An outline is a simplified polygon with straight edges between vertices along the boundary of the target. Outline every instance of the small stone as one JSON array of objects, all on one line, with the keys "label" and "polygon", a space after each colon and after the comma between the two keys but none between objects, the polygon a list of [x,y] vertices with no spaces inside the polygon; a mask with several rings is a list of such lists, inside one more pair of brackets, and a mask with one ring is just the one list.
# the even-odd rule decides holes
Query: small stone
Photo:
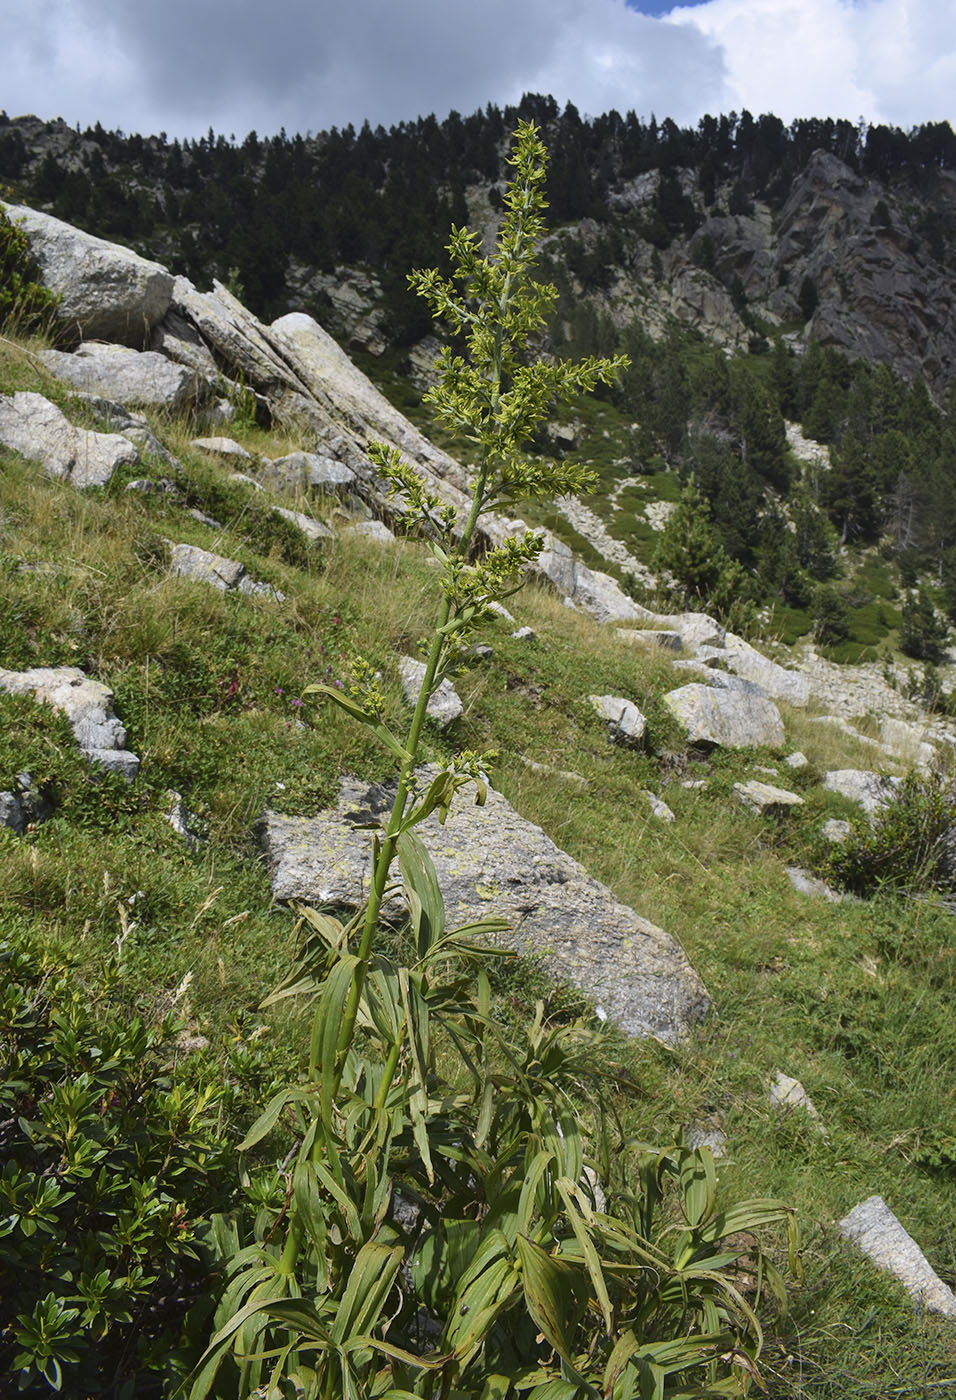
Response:
[{"label": "small stone", "polygon": [[[113,692],[101,683],[90,679],[77,667],[39,667],[21,672],[0,670],[0,690],[14,694],[32,694],[35,699],[66,715],[76,740],[85,758],[119,773],[130,781],[135,777],[139,767],[139,759],[125,749],[126,730],[113,710]],[[29,774],[21,774],[28,781],[22,788],[20,800],[28,821],[40,820],[44,799],[33,791],[33,781]],[[36,816],[30,809],[35,802]]]},{"label": "small stone", "polygon": [[245,566],[241,563],[188,544],[174,544],[171,554],[171,572],[186,578],[206,583],[222,591],[228,591],[236,587],[245,574]]},{"label": "small stone", "polygon": [[832,843],[841,843],[846,841],[853,827],[850,822],[842,819],[829,819],[822,825],[822,833],[825,839]]},{"label": "small stone", "polygon": [[194,850],[198,848],[201,841],[192,829],[192,817],[181,794],[171,789],[166,795],[169,804],[164,817],[174,831],[184,842],[189,849]]},{"label": "small stone", "polygon": [[776,815],[800,805],[804,805],[804,799],[793,793],[756,780],[751,780],[746,783],[734,783],[733,790],[739,801],[756,813],[766,815]]},{"label": "small stone", "polygon": [[252,454],[231,438],[223,436],[194,438],[189,444],[192,448],[207,455],[243,461],[252,461]]},{"label": "small stone", "polygon": [[802,770],[808,766],[808,760],[802,752],[797,751],[783,758],[783,763],[795,771]]},{"label": "small stone", "polygon": [[333,538],[333,532],[323,523],[304,513],[282,507],[275,507],[276,513],[297,527],[311,542],[316,543],[322,540]]},{"label": "small stone", "polygon": [[575,771],[555,769],[519,754],[519,761],[531,771],[541,774],[582,791],[586,789],[589,785],[586,779]]},{"label": "small stone", "polygon": [[138,756],[124,749],[109,749],[102,748],[83,750],[87,759],[105,769],[122,777],[128,782],[132,782],[138,774],[140,764],[140,760]]},{"label": "small stone", "polygon": [[265,597],[277,602],[285,602],[285,594],[271,584],[263,581],[254,580],[247,575],[240,579],[234,590],[247,596],[260,597]]},{"label": "small stone", "polygon": [[257,492],[264,493],[265,489],[259,481],[245,473],[237,472],[229,473],[228,481],[234,483],[246,486]]},{"label": "small stone", "polygon": [[725,1158],[727,1154],[727,1139],[722,1130],[717,1127],[703,1123],[693,1123],[684,1128],[683,1141],[685,1146],[694,1150],[704,1147],[708,1147],[715,1159]]},{"label": "small stone", "polygon": [[512,632],[512,638],[518,640],[535,640],[536,636],[534,629],[529,626],[523,626]]},{"label": "small stone", "polygon": [[589,702],[602,719],[607,722],[609,737],[613,742],[635,747],[642,743],[646,730],[646,718],[632,702],[623,697],[590,695]]},{"label": "small stone", "polygon": [[17,834],[22,834],[26,827],[26,818],[23,811],[19,795],[9,791],[0,792],[0,827],[5,827]]},{"label": "small stone", "polygon": [[[450,681],[446,678],[440,684],[430,698],[426,712],[443,730],[463,714],[463,705],[461,700]],[[416,704],[426,669],[425,663],[409,657],[400,657],[399,662],[400,675],[407,702],[412,705]]]},{"label": "small stone", "polygon": [[655,795],[649,791],[645,791],[644,795],[650,807],[653,816],[667,824],[673,823],[675,819],[675,815],[668,805]]},{"label": "small stone", "polygon": [[148,495],[160,494],[173,495],[179,494],[176,486],[170,481],[164,478],[160,479],[138,478],[127,483],[125,490],[129,492],[138,492]]},{"label": "small stone", "polygon": [[681,782],[682,787],[689,790],[702,790],[706,789],[707,785],[706,781],[701,779],[688,779]]},{"label": "small stone", "polygon": [[356,523],[347,527],[343,533],[368,538],[382,544],[396,544],[396,536],[383,521],[375,520],[369,520]]},{"label": "small stone", "polygon": [[769,1090],[769,1099],[774,1106],[787,1110],[798,1108],[804,1110],[812,1121],[817,1130],[826,1137],[826,1130],[820,1118],[819,1113],[800,1082],[778,1070],[775,1079]]},{"label": "small stone", "polygon": [[503,604],[497,601],[493,601],[487,604],[488,610],[501,618],[510,624],[514,624],[516,620],[513,616]]},{"label": "small stone", "polygon": [[937,1275],[921,1250],[880,1196],[875,1194],[856,1207],[838,1223],[839,1230],[879,1267],[894,1275],[923,1309],[956,1319],[956,1295]]},{"label": "small stone", "polygon": [[824,882],[798,867],[788,866],[785,871],[792,886],[796,892],[813,897],[821,897],[832,903],[841,903],[847,900],[848,896],[833,889]]}]

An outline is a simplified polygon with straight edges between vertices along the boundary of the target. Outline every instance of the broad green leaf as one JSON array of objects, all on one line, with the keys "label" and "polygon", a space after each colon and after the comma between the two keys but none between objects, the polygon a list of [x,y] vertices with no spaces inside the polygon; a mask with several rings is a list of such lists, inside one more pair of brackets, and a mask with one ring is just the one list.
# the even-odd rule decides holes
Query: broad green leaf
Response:
[{"label": "broad green leaf", "polygon": [[606,1283],[599,1258],[585,1221],[580,1214],[575,1197],[577,1190],[575,1182],[563,1178],[556,1181],[556,1186],[564,1201],[569,1220],[582,1253],[603,1318],[606,1330],[611,1334],[613,1325],[612,1309]]},{"label": "broad green leaf", "polygon": [[248,1151],[268,1134],[278,1121],[284,1109],[292,1102],[298,1100],[309,1100],[315,1097],[306,1090],[294,1087],[281,1090],[271,1099],[263,1112],[250,1129],[246,1136],[239,1144],[237,1149],[240,1153]]},{"label": "broad green leaf", "polygon": [[567,1264],[562,1263],[524,1235],[517,1236],[517,1252],[522,1268],[522,1284],[527,1307],[539,1329],[557,1352],[567,1361],[571,1360],[572,1344],[571,1323],[574,1310],[573,1273]]},{"label": "broad green leaf", "polygon": [[710,1147],[704,1146],[697,1150],[680,1149],[680,1185],[683,1210],[689,1225],[696,1227],[710,1215],[714,1209],[717,1195],[716,1167]]},{"label": "broad green leaf", "polygon": [[331,1330],[332,1340],[343,1346],[351,1334],[371,1332],[377,1323],[403,1259],[404,1252],[400,1246],[388,1246],[372,1241],[363,1245],[355,1259],[343,1297],[336,1311]]},{"label": "broad green leaf", "polygon": [[435,943],[442,939],[445,931],[445,906],[434,865],[423,843],[411,830],[403,830],[397,841],[398,860],[406,891],[413,892],[419,902],[421,911],[417,933],[418,958],[424,958]]},{"label": "broad green leaf", "polygon": [[335,1085],[339,1042],[348,996],[359,962],[355,955],[346,954],[331,970],[324,986],[313,1024],[311,1060],[316,1065],[320,1080],[320,1100],[322,1120],[328,1126],[331,1122],[333,1093]]},{"label": "broad green leaf", "polygon": [[526,1170],[522,1184],[515,1225],[516,1232],[526,1235],[530,1231],[539,1184],[546,1171],[555,1160],[554,1152],[550,1150],[540,1150]]}]

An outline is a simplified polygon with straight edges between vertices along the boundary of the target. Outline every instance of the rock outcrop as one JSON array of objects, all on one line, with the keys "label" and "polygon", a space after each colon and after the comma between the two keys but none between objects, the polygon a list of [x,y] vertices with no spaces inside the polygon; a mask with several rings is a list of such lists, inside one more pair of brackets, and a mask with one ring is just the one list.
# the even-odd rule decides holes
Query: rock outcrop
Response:
[{"label": "rock outcrop", "polygon": [[[441,827],[435,813],[416,829],[433,859],[446,903],[449,928],[493,915],[507,917],[513,929],[502,941],[508,946],[534,953],[553,976],[580,989],[627,1033],[674,1042],[703,1016],[710,1002],[705,989],[674,939],[621,903],[537,827],[519,816],[501,794],[491,790],[483,808],[457,801],[448,823]],[[368,830],[356,829],[387,814],[391,799],[390,789],[345,780],[335,809],[307,818],[265,813],[262,830],[275,898],[325,905],[358,906],[368,885],[371,846]]]},{"label": "rock outcrop", "polygon": [[45,285],[61,298],[57,317],[66,328],[82,339],[102,339],[138,348],[147,345],[152,328],[160,322],[169,308],[175,278],[164,268],[123,247],[83,232],[49,215],[21,206],[8,204],[3,206],[9,218],[20,225],[28,236],[31,253],[39,265]]},{"label": "rock outcrop", "polygon": [[200,382],[193,372],[152,351],[139,351],[120,345],[89,341],[79,346],[74,354],[53,350],[40,351],[39,359],[59,379],[78,389],[106,397],[126,407],[154,407],[175,410],[199,399]]}]

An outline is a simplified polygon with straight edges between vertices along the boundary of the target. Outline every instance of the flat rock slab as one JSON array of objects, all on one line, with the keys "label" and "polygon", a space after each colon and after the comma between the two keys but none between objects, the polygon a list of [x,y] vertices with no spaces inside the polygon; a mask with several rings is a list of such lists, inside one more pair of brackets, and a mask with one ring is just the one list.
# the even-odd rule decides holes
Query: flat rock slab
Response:
[{"label": "flat rock slab", "polygon": [[142,352],[123,346],[93,342],[83,344],[72,354],[54,350],[40,351],[39,358],[55,377],[79,390],[99,395],[125,406],[176,409],[194,399],[197,393],[197,380],[193,372],[153,351]]},{"label": "flat rock slab", "polygon": [[755,690],[715,689],[702,683],[693,683],[668,693],[663,697],[664,703],[685,729],[689,744],[705,747],[741,748],[762,746],[781,747],[785,741],[784,725],[776,705],[768,698]]},{"label": "flat rock slab", "polygon": [[68,420],[59,408],[39,393],[19,392],[11,396],[0,396],[0,444],[17,452],[29,460],[40,463],[48,477],[66,478],[79,488],[106,485],[119,466],[139,462],[138,448],[123,435],[101,433],[77,427]]},{"label": "flat rock slab", "polygon": [[[673,1043],[706,1013],[711,1000],[676,940],[620,902],[536,826],[522,818],[500,794],[490,789],[484,808],[459,798],[445,827],[434,814],[416,828],[433,859],[446,902],[449,927],[491,916],[503,916],[513,924],[502,945],[537,954],[552,977],[581,989],[626,1033]],[[356,907],[368,889],[371,859],[371,833],[356,827],[387,816],[393,794],[386,786],[370,786],[345,778],[336,807],[310,819],[265,812],[262,831],[276,899]],[[421,770],[422,781],[428,781],[436,770]]]},{"label": "flat rock slab", "polygon": [[682,636],[676,631],[659,629],[655,630],[641,630],[629,628],[617,628],[614,633],[615,639],[632,644],[643,646],[653,649],[662,649],[677,653],[681,652],[683,648]]},{"label": "flat rock slab", "polygon": [[792,792],[755,779],[744,783],[736,782],[733,786],[734,793],[740,802],[756,813],[770,815],[777,815],[798,806],[804,805],[804,799]]},{"label": "flat rock slab", "polygon": [[35,668],[20,672],[0,670],[0,689],[12,694],[30,694],[40,703],[47,704],[66,715],[81,750],[86,758],[130,780],[135,777],[140,765],[139,757],[125,749],[126,730],[113,710],[113,692],[103,684],[87,677],[83,671],[75,667]]},{"label": "flat rock slab", "polygon": [[261,474],[273,484],[285,489],[304,490],[312,489],[332,493],[348,494],[350,489],[356,485],[356,474],[349,466],[327,455],[298,451],[273,460],[263,466]]},{"label": "flat rock slab", "polygon": [[343,532],[345,534],[370,539],[380,544],[388,545],[397,543],[396,536],[384,522],[379,520],[366,520],[347,526]]},{"label": "flat rock slab", "polygon": [[302,512],[282,507],[275,507],[276,513],[293,525],[313,543],[332,538],[334,534],[327,525]]},{"label": "flat rock slab", "polygon": [[226,436],[197,437],[190,442],[190,447],[208,456],[229,459],[245,463],[253,461],[252,454],[236,441]]},{"label": "flat rock slab", "polygon": [[151,328],[163,318],[170,304],[175,279],[165,268],[121,246],[93,236],[55,218],[23,206],[6,205],[8,217],[23,228],[45,285],[62,298],[56,314],[60,322],[88,338],[100,338],[140,347],[148,341]]},{"label": "flat rock slab", "polygon": [[893,1274],[925,1310],[956,1319],[956,1298],[951,1290],[937,1275],[921,1250],[880,1196],[876,1194],[861,1203],[839,1222],[838,1228],[845,1238],[857,1245],[877,1266]]}]

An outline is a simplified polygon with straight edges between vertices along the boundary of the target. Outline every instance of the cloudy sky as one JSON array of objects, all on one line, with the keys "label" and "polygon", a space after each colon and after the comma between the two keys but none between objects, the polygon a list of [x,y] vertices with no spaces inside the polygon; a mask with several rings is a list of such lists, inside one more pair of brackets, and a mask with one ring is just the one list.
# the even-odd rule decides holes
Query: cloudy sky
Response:
[{"label": "cloudy sky", "polygon": [[210,127],[223,134],[317,131],[335,125],[394,122],[456,109],[465,115],[488,102],[513,103],[526,91],[548,93],[592,116],[613,107],[693,125],[704,112],[773,112],[788,122],[798,116],[862,117],[909,127],[923,121],[956,120],[956,5],[950,0],[711,0],[674,7],[665,0],[268,0],[0,0],[0,107],[11,116],[26,114],[168,136],[199,136]]}]

